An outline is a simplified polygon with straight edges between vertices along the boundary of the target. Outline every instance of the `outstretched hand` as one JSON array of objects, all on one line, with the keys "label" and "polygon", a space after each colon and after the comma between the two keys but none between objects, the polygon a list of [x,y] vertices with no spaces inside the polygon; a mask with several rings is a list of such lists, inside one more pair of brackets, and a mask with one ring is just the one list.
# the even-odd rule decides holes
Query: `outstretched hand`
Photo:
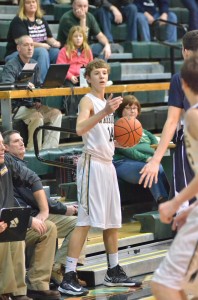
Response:
[{"label": "outstretched hand", "polygon": [[115,112],[115,110],[119,107],[123,100],[124,99],[120,96],[113,98],[113,94],[111,94],[107,100],[105,108],[105,110],[107,114],[111,114],[111,113]]},{"label": "outstretched hand", "polygon": [[147,164],[142,168],[140,172],[141,176],[139,180],[139,184],[142,184],[144,182],[143,186],[145,187],[143,188],[149,187],[150,189],[153,183],[157,183],[158,179],[159,165],[158,161],[157,163],[152,157]]}]

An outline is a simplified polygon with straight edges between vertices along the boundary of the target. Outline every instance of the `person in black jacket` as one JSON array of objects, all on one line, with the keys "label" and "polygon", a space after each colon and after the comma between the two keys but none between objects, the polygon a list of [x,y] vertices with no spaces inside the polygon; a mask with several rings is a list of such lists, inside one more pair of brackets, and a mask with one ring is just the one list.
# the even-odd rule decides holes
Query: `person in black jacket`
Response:
[{"label": "person in black jacket", "polygon": [[[58,291],[49,291],[49,284],[50,274],[52,267],[55,250],[57,233],[55,225],[51,222],[47,220],[48,216],[48,209],[46,197],[39,177],[32,171],[24,167],[23,167],[10,156],[5,153],[5,147],[3,143],[3,138],[0,132],[0,208],[7,208],[17,206],[17,202],[14,197],[13,190],[13,183],[22,184],[31,190],[36,200],[39,204],[41,211],[35,218],[37,223],[37,229],[34,227],[34,233],[36,237],[30,242],[31,246],[35,247],[31,262],[30,268],[27,273],[27,287],[25,281],[25,267],[24,242],[20,242],[0,243],[0,272],[1,276],[0,285],[0,298],[6,300],[10,299],[8,294],[11,294],[11,299],[24,300],[32,300],[29,297],[36,296],[41,300],[49,299],[60,300],[60,295]],[[0,224],[0,235],[6,228],[6,224],[1,221]],[[37,262],[38,257],[42,261],[42,265],[38,265]],[[30,296],[27,298],[26,293]]]},{"label": "person in black jacket", "polygon": [[[169,11],[169,1],[167,0],[134,0],[134,4],[137,6],[138,12],[137,18],[138,26],[138,34],[140,35],[140,39],[147,42],[151,41],[151,37],[149,25],[152,25],[155,20],[157,19],[161,19],[165,21],[170,21],[174,23],[177,23],[177,17],[174,13]],[[177,41],[177,28],[175,25],[169,24],[166,27],[165,37],[166,41],[172,43]],[[164,21],[159,23],[161,25],[165,25]]]},{"label": "person in black jacket", "polygon": [[[17,110],[14,114],[14,119],[22,119],[24,123],[28,125],[28,139],[27,150],[33,150],[33,134],[36,128],[46,123],[49,125],[57,127],[61,127],[62,117],[61,111],[57,109],[42,105],[40,98],[29,98],[25,99],[18,99],[14,102],[17,104]],[[33,40],[30,36],[26,35],[19,38],[17,42],[17,46],[18,54],[15,58],[10,59],[5,65],[3,69],[2,76],[2,82],[7,83],[13,83],[18,81],[21,72],[25,65],[31,63],[36,63],[36,61],[32,59],[34,49]],[[44,148],[57,148],[59,144],[60,133],[55,131],[45,130],[43,144],[42,141],[42,135],[43,134],[39,133],[38,138],[38,143],[39,149]],[[33,71],[35,71],[33,77],[29,83],[29,87],[33,88],[40,85],[40,69],[38,63]]]},{"label": "person in black jacket", "polygon": [[[62,281],[62,277],[61,270],[65,263],[67,251],[68,244],[71,234],[75,227],[77,218],[76,217],[78,210],[77,206],[73,205],[66,205],[59,201],[57,201],[47,198],[49,209],[49,214],[48,219],[56,225],[57,229],[57,233],[58,238],[64,239],[60,248],[57,249],[54,261],[54,265],[52,271],[52,280],[58,285]],[[27,163],[24,161],[25,149],[23,139],[18,131],[14,130],[4,131],[3,135],[5,148],[7,152],[10,156],[22,166],[26,167]],[[16,183],[14,186],[14,193],[15,199],[19,202],[21,206],[31,206],[31,213],[33,221],[35,217],[39,212],[39,207],[34,195],[30,189],[20,185]],[[29,231],[26,236],[26,245],[28,246],[29,242],[32,238],[33,232]],[[84,254],[80,258],[79,262],[84,263]]]},{"label": "person in black jacket", "polygon": [[117,0],[92,0],[88,3],[97,7],[96,11],[94,13],[98,21],[103,32],[108,39],[110,43],[114,42],[112,33],[111,28],[111,23],[120,24],[124,22],[127,24],[127,40],[130,41],[136,41],[137,39],[137,9],[132,0],[125,0],[121,1]]}]

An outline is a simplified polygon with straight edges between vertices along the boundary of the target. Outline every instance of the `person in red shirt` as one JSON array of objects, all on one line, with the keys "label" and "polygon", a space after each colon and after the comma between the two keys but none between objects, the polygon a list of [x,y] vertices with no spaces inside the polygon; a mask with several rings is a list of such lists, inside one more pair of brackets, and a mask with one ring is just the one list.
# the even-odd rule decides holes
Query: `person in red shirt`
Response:
[{"label": "person in red shirt", "polygon": [[[87,38],[86,33],[81,26],[73,26],[70,30],[68,36],[67,41],[64,47],[60,51],[58,55],[56,63],[59,64],[71,64],[66,77],[65,85],[70,87],[79,86],[80,68],[82,67],[86,67],[89,62],[93,60],[92,52],[87,42]],[[64,105],[66,110],[66,114],[73,115],[77,114],[77,109],[80,99],[78,95],[68,96],[64,98]]]},{"label": "person in red shirt", "polygon": [[79,83],[80,69],[82,67],[86,67],[86,66],[89,62],[93,60],[93,57],[92,52],[87,42],[87,38],[83,28],[80,26],[74,26],[70,29],[68,37],[67,42],[63,48],[60,51],[57,58],[57,64],[70,64],[70,67],[65,80],[69,80],[73,85],[77,85]]}]

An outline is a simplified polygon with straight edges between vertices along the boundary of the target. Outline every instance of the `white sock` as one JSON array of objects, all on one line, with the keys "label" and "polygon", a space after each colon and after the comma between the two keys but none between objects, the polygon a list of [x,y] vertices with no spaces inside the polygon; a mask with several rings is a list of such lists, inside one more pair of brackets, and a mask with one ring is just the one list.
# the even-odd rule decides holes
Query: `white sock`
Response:
[{"label": "white sock", "polygon": [[109,254],[107,254],[108,260],[108,262],[109,268],[112,268],[110,269],[114,268],[117,264],[118,266],[118,251],[117,253]]},{"label": "white sock", "polygon": [[66,260],[65,273],[67,273],[71,271],[72,271],[76,272],[76,268],[78,260],[79,259],[70,257],[67,256]]}]

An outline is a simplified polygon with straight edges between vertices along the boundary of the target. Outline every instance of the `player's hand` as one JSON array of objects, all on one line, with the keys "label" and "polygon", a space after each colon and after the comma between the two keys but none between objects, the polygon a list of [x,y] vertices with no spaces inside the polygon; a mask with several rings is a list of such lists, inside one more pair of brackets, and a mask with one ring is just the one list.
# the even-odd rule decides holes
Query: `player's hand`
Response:
[{"label": "player's hand", "polygon": [[127,148],[131,148],[130,147],[126,146],[123,146],[119,144],[117,140],[114,140],[114,144],[116,148],[125,148],[123,149]]},{"label": "player's hand", "polygon": [[153,183],[157,183],[158,179],[159,165],[158,161],[157,163],[152,157],[147,164],[142,168],[140,172],[141,176],[139,180],[139,184],[141,184],[143,183],[144,188],[149,187],[150,189]]},{"label": "player's hand", "polygon": [[175,200],[170,200],[166,202],[159,205],[159,210],[158,208],[160,215],[160,220],[164,223],[168,224],[172,222],[174,215],[178,209],[179,208],[178,205]]},{"label": "player's hand", "polygon": [[39,233],[40,235],[44,235],[42,234],[46,233],[47,229],[46,224],[42,221],[36,217],[33,217],[32,219],[32,223],[31,228],[35,231]]},{"label": "player's hand", "polygon": [[181,229],[181,228],[186,222],[187,216],[188,218],[189,212],[186,210],[183,211],[175,217],[173,221],[172,228],[173,231],[177,230],[177,231]]},{"label": "player's hand", "polygon": [[76,205],[68,205],[67,208],[66,214],[64,215],[69,216],[76,216],[78,213],[78,206]]},{"label": "player's hand", "polygon": [[119,106],[122,102],[123,100],[124,99],[120,96],[113,98],[113,94],[111,94],[107,100],[106,104],[105,109],[107,115],[112,113],[115,112],[115,111]]},{"label": "player's hand", "polygon": [[3,222],[5,221],[0,221],[0,233],[4,232],[5,231],[7,227],[7,223]]}]

